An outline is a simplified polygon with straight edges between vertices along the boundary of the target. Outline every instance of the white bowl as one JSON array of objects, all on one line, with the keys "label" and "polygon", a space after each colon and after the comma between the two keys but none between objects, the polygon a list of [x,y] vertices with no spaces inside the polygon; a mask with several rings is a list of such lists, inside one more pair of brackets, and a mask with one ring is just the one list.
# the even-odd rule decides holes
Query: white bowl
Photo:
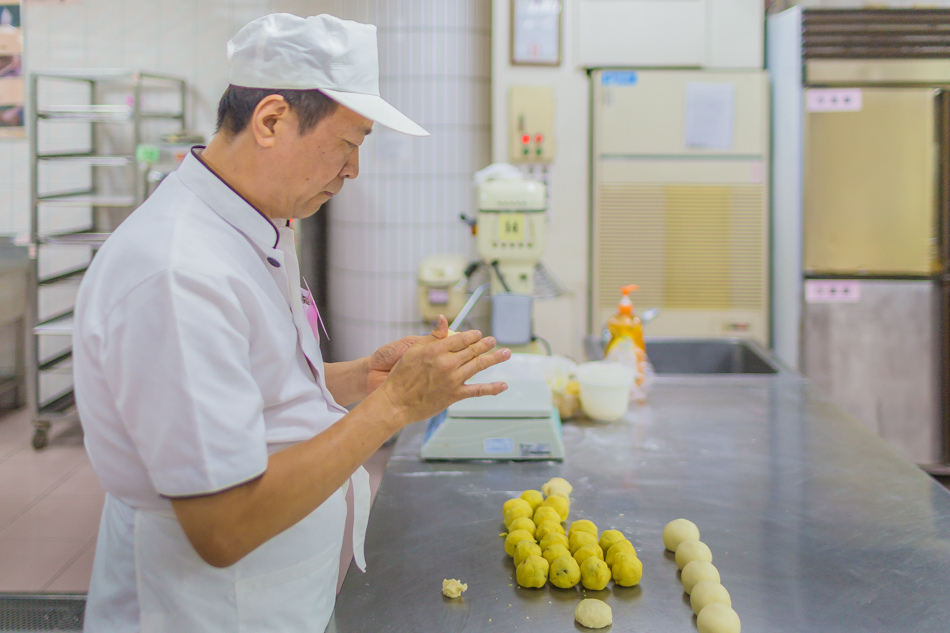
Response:
[{"label": "white bowl", "polygon": [[578,365],[576,373],[580,388],[581,407],[586,415],[594,420],[607,422],[619,419],[628,410],[630,393],[635,376],[635,370],[623,364],[605,361],[595,361]]}]

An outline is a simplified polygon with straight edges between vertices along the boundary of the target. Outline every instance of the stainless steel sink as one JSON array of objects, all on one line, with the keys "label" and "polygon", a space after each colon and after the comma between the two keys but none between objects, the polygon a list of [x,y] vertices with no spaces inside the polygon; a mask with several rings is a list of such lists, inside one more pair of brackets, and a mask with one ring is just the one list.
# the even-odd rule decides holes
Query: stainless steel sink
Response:
[{"label": "stainless steel sink", "polygon": [[[781,371],[780,365],[772,359],[766,350],[753,341],[737,338],[719,339],[646,338],[647,356],[658,375],[681,374],[775,374]],[[587,356],[593,360],[602,358],[604,343],[599,337],[588,337],[585,341]]]}]

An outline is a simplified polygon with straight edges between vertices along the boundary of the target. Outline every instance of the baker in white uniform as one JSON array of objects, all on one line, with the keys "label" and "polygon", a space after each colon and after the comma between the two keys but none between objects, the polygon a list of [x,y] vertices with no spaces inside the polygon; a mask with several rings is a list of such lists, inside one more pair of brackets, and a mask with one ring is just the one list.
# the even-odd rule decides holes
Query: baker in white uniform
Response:
[{"label": "baker in white uniform", "polygon": [[[107,240],[82,281],[75,316],[74,354],[77,401],[90,459],[107,493],[86,609],[86,632],[323,631],[332,613],[346,514],[345,489],[352,482],[356,503],[354,541],[357,563],[362,565],[362,536],[368,512],[367,478],[360,465],[402,426],[435,414],[461,398],[500,393],[505,384],[464,385],[476,373],[511,356],[507,350],[491,351],[496,342],[473,331],[449,337],[444,318],[429,336],[404,338],[354,362],[324,364],[318,345],[317,314],[302,286],[288,219],[309,217],[359,173],[359,147],[375,122],[414,136],[427,133],[379,97],[376,27],[324,16],[305,18],[278,13],[249,23],[228,43],[230,85],[219,106],[218,131],[206,148],[195,148],[178,169]],[[360,402],[349,413],[341,404]]]}]

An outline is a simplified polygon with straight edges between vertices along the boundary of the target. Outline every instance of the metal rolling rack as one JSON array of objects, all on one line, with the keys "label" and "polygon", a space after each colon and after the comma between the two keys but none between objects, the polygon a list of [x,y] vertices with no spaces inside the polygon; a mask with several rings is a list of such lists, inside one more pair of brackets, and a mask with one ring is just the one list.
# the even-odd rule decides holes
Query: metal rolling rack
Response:
[{"label": "metal rolling rack", "polygon": [[[46,446],[52,422],[76,419],[72,377],[72,350],[73,310],[78,284],[96,252],[115,226],[145,198],[145,181],[134,154],[151,128],[165,126],[164,132],[185,130],[185,80],[176,77],[130,70],[107,70],[99,71],[55,71],[32,74],[29,111],[31,162],[31,258],[30,310],[32,341],[29,369],[32,380],[33,447],[38,450]],[[166,109],[144,107],[143,101],[153,98],[167,104],[174,101],[174,107]],[[67,95],[69,105],[55,102],[57,93]],[[113,103],[119,95],[125,102]],[[177,129],[168,129],[177,121]]]}]

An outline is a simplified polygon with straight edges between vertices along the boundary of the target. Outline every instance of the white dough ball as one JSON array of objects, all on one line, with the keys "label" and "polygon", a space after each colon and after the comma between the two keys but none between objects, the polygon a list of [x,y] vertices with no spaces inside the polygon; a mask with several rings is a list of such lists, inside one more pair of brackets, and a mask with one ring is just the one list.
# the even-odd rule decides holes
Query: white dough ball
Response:
[{"label": "white dough ball", "polygon": [[666,549],[672,552],[676,551],[678,545],[685,540],[700,540],[700,533],[698,527],[692,522],[683,518],[679,518],[668,523],[664,528],[662,535],[663,541]]},{"label": "white dough ball", "polygon": [[731,608],[731,598],[725,587],[719,583],[708,580],[704,580],[695,584],[690,595],[690,603],[694,613],[698,615],[703,608],[708,605],[714,603],[722,603]]},{"label": "white dough ball", "polygon": [[703,608],[697,617],[697,626],[699,633],[740,633],[741,625],[738,614],[730,607],[722,603],[712,603]]},{"label": "white dough ball", "polygon": [[606,627],[612,624],[612,611],[609,605],[601,600],[595,599],[584,599],[578,605],[575,610],[575,620],[580,624],[585,627],[594,629]]},{"label": "white dough ball", "polygon": [[697,560],[703,560],[707,562],[712,562],[713,557],[710,549],[706,544],[701,541],[690,539],[681,542],[677,547],[675,554],[675,559],[676,563],[681,570],[690,562]]},{"label": "white dough ball", "polygon": [[716,567],[709,562],[696,560],[689,563],[683,568],[681,575],[681,581],[686,593],[689,594],[697,583],[704,580],[710,580],[719,583],[721,580],[720,575]]}]

